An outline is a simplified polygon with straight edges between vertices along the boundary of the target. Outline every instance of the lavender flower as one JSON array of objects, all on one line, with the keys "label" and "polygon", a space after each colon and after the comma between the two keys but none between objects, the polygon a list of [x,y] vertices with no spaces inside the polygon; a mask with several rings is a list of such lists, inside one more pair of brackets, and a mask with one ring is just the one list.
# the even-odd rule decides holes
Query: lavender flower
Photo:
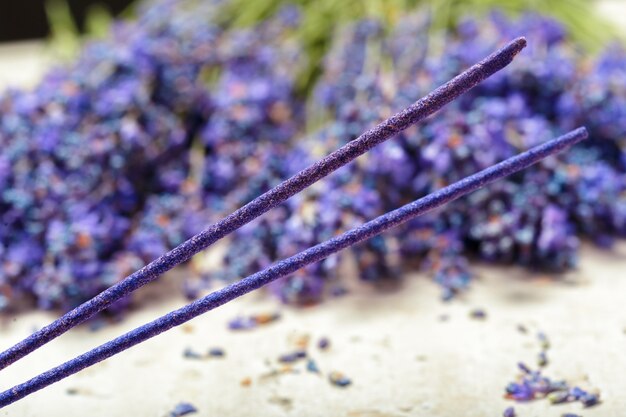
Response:
[{"label": "lavender flower", "polygon": [[182,403],[177,404],[174,409],[169,413],[170,417],[180,417],[198,412],[198,410],[192,404],[184,402],[180,402]]}]

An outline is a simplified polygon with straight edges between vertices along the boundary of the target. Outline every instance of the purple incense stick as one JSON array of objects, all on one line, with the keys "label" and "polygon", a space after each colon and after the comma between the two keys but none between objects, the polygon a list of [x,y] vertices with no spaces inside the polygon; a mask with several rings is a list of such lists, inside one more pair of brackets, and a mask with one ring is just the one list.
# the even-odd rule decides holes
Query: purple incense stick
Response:
[{"label": "purple incense stick", "polygon": [[434,113],[445,105],[509,64],[518,53],[527,45],[525,38],[519,37],[405,109],[389,118],[352,141],[270,190],[206,229],[99,294],[0,354],[0,370],[8,366],[106,308],[116,301],[145,285],[157,279],[161,274],[186,261],[196,254],[232,232],[243,226],[364,153],[415,123]]},{"label": "purple incense stick", "polygon": [[339,251],[370,238],[460,197],[499,179],[528,167],[542,159],[586,138],[587,134],[586,128],[579,128],[554,140],[545,143],[463,179],[393,211],[380,216],[360,226],[272,265],[266,269],[225,287],[183,307],[135,329],[117,338],[8,390],[0,393],[0,408],[8,405],[26,396],[140,343],[211,310],[289,274],[310,264],[321,260]]}]

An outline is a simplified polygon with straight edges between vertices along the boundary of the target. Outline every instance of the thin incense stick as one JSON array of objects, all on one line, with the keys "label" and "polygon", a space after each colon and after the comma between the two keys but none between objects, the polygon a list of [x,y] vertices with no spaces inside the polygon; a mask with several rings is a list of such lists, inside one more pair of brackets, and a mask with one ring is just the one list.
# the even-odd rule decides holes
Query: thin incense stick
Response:
[{"label": "thin incense stick", "polygon": [[556,139],[540,145],[470,176],[395,210],[380,216],[360,226],[272,265],[266,269],[249,276],[238,282],[231,284],[179,309],[158,318],[57,367],[41,374],[22,384],[0,393],[0,408],[8,405],[26,396],[140,343],[211,310],[289,274],[310,264],[321,260],[339,251],[370,238],[486,185],[494,181],[528,167],[542,159],[586,138],[588,133],[585,128],[579,128]]},{"label": "thin incense stick", "polygon": [[157,279],[163,273],[188,260],[194,255],[293,196],[314,183],[401,131],[439,110],[445,105],[509,64],[518,53],[526,46],[526,39],[522,37],[516,39],[432,92],[360,136],[252,201],[127,277],[123,280],[99,294],[0,354],[0,370],[3,369],[106,308],[116,301],[145,285]]}]

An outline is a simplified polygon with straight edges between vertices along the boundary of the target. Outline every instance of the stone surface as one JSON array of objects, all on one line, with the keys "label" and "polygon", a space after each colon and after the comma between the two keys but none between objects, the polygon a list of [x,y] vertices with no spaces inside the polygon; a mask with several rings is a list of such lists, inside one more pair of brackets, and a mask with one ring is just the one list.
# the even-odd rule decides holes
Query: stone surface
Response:
[{"label": "stone surface", "polygon": [[[284,308],[282,320],[247,332],[228,331],[227,322],[236,315],[275,311],[276,302],[256,292],[158,337],[4,409],[4,415],[28,417],[41,415],[43,409],[48,417],[129,415],[134,416],[163,416],[180,401],[190,402],[199,409],[199,416],[226,415],[230,416],[269,415],[319,416],[326,415],[370,417],[377,416],[473,416],[500,415],[512,402],[503,399],[505,385],[517,374],[517,361],[534,363],[538,350],[536,331],[543,330],[551,340],[550,363],[545,372],[554,378],[561,378],[600,389],[602,405],[583,411],[585,416],[618,415],[626,406],[626,398],[620,394],[626,387],[624,350],[626,346],[626,278],[626,243],[621,243],[611,253],[585,247],[580,269],[553,280],[515,268],[475,267],[481,276],[467,295],[454,303],[441,303],[437,287],[422,276],[407,277],[402,289],[381,294],[355,281],[350,295],[307,309]],[[3,371],[2,387],[10,386],[184,303],[182,298],[170,297],[183,270],[177,270],[162,281],[141,290],[146,304],[122,322],[91,333],[86,326],[73,331]],[[279,369],[278,356],[294,349],[294,341],[304,334],[310,335],[309,356],[315,359],[322,375],[306,372],[306,360],[294,365],[296,372],[270,376],[272,369]],[[35,312],[6,318],[0,333],[2,349],[54,317],[50,314]],[[542,400],[514,406],[520,416],[559,416],[565,412],[581,412],[580,404],[554,406]],[[182,357],[186,346],[201,352],[218,345],[228,353],[222,360],[189,361]],[[353,381],[347,388],[332,387],[326,376],[330,371],[339,371]],[[332,346],[321,353],[314,343],[321,336],[328,336]],[[471,309],[484,308],[488,318],[478,321],[469,316]],[[527,335],[518,332],[519,323],[528,329]],[[247,378],[252,380],[248,387],[240,383]]]}]

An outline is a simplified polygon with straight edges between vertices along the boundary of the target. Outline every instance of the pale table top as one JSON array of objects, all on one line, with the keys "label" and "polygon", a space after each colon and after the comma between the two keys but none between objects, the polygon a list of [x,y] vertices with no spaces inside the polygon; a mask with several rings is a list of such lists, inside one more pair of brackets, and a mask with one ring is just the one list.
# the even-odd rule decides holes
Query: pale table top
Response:
[{"label": "pale table top", "polygon": [[[603,404],[583,411],[584,416],[620,416],[626,407],[626,308],[626,242],[607,252],[585,247],[580,269],[553,280],[516,268],[474,266],[479,277],[465,297],[447,304],[440,301],[438,287],[422,275],[408,276],[402,290],[381,294],[362,284],[352,283],[352,294],[309,309],[281,308],[282,320],[244,333],[227,330],[227,322],[237,315],[275,311],[278,304],[261,293],[253,293],[82,372],[0,411],[0,415],[27,417],[109,416],[164,416],[179,401],[191,401],[200,411],[197,416],[347,416],[351,417],[432,416],[500,416],[505,407],[515,404],[503,398],[504,388],[518,373],[516,363],[523,360],[534,367],[539,348],[535,333],[545,331],[551,343],[545,375],[600,389]],[[184,268],[162,281],[141,290],[144,306],[120,323],[91,333],[87,328],[76,329],[2,372],[2,388],[15,384],[185,303],[181,296],[171,296]],[[306,372],[304,361],[293,366],[297,373],[270,374],[279,367],[277,356],[294,350],[294,340],[309,334],[313,346],[309,350],[324,376]],[[0,349],[8,346],[55,316],[35,311],[7,320],[0,331]],[[553,407],[545,399],[515,406],[520,416],[556,417],[565,412],[581,412],[580,403]],[[182,358],[185,347],[201,352],[215,346],[225,349],[225,358],[199,361]],[[354,384],[344,389],[330,385],[325,375],[334,369],[351,378]],[[322,335],[330,338],[331,348],[323,353],[313,345]],[[486,320],[470,319],[469,312],[478,306],[487,312]],[[516,328],[521,324],[529,330],[525,335]],[[251,386],[240,385],[245,378],[251,378]]]}]

